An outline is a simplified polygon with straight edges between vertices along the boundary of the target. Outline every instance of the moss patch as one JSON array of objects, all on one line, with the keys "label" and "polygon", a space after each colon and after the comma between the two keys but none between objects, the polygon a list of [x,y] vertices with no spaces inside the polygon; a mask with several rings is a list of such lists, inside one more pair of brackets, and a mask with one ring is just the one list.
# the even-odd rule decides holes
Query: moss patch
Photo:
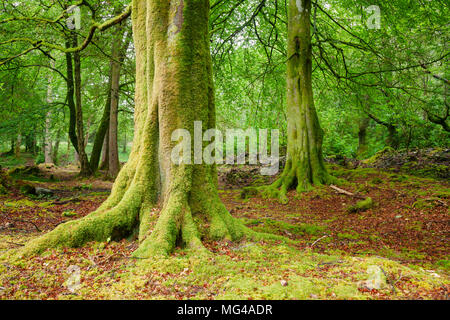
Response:
[{"label": "moss patch", "polygon": [[347,213],[354,213],[363,212],[373,208],[374,204],[374,203],[371,197],[367,197],[365,200],[359,201],[354,205],[350,206],[346,209]]}]

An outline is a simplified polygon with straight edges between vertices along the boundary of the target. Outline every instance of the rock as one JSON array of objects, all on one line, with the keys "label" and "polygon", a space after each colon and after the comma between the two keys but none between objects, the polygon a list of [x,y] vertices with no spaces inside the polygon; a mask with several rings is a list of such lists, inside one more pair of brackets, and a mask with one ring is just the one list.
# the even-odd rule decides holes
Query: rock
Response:
[{"label": "rock", "polygon": [[367,272],[369,274],[369,278],[365,281],[361,281],[358,283],[358,287],[363,289],[370,290],[375,290],[373,289],[379,290],[384,289],[388,287],[386,276],[385,277],[384,273],[380,267],[375,265],[372,265],[368,267]]},{"label": "rock", "polygon": [[35,189],[36,194],[39,195],[53,195],[54,193],[53,191],[48,189],[37,187]]},{"label": "rock", "polygon": [[288,286],[288,282],[285,280],[281,280],[280,282],[283,287],[284,287]]}]

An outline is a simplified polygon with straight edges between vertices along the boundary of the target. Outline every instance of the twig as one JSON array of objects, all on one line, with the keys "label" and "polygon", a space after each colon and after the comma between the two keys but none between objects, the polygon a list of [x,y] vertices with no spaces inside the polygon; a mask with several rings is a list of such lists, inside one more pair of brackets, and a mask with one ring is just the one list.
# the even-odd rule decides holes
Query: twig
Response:
[{"label": "twig", "polygon": [[393,294],[396,294],[396,289],[393,282],[391,280],[388,276],[384,269],[380,267],[381,270],[386,278],[387,283],[390,285],[392,290]]},{"label": "twig", "polygon": [[352,193],[343,189],[336,187],[338,186],[330,185],[330,189],[331,188],[336,191],[336,192],[340,194],[344,194],[350,196],[362,199],[364,199],[364,197],[358,194]]},{"label": "twig", "polygon": [[325,235],[315,241],[310,245],[310,248],[313,248],[314,245],[321,240],[327,237],[329,237],[329,235]]}]

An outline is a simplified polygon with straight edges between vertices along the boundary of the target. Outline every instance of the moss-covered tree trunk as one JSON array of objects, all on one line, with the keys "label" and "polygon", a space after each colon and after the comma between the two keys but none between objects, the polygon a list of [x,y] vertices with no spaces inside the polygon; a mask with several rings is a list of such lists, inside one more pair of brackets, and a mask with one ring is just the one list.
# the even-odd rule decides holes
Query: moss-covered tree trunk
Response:
[{"label": "moss-covered tree trunk", "polygon": [[288,38],[287,94],[288,141],[287,146],[287,159],[285,168],[280,178],[267,188],[269,195],[279,197],[282,202],[287,202],[286,194],[288,190],[296,188],[298,192],[306,191],[313,185],[328,184],[331,179],[325,168],[322,152],[323,131],[320,126],[314,103],[312,85],[312,53],[310,23],[311,5],[311,0],[290,0],[289,5]]},{"label": "moss-covered tree trunk", "polygon": [[364,159],[367,154],[368,149],[367,136],[367,130],[369,126],[370,122],[370,118],[368,117],[362,117],[359,122],[358,137],[358,141],[357,158],[360,159]]},{"label": "moss-covered tree trunk", "polygon": [[[251,232],[229,214],[218,195],[216,167],[212,165],[174,164],[171,160],[172,149],[178,142],[171,141],[172,131],[182,128],[194,133],[194,121],[202,121],[204,130],[215,127],[215,115],[214,92],[209,44],[208,20],[210,4],[208,0],[134,0],[132,10],[134,41],[136,52],[135,136],[129,161],[119,173],[110,196],[97,211],[82,219],[61,225],[54,230],[24,247],[21,253],[39,252],[48,247],[63,246],[79,246],[89,241],[104,241],[108,239],[120,239],[138,230],[140,246],[135,254],[141,257],[157,254],[168,254],[177,245],[202,249],[202,238],[237,240]],[[161,211],[152,210],[158,203]]]},{"label": "moss-covered tree trunk", "polygon": [[[74,61],[75,98],[76,120],[76,127],[78,147],[77,152],[79,157],[80,169],[80,176],[88,176],[92,175],[92,171],[90,167],[89,161],[86,153],[85,148],[87,141],[85,141],[83,118],[82,104],[81,85],[81,58],[79,52],[75,52],[73,55]],[[78,44],[77,35],[73,35],[73,44],[75,48]]]},{"label": "moss-covered tree trunk", "polygon": [[[67,102],[69,110],[69,132],[68,130],[69,139],[73,147],[77,150],[78,148],[78,142],[76,130],[76,116],[75,97],[74,99],[75,94],[75,90],[73,68],[73,61],[71,53],[65,53],[66,63],[66,69],[67,75],[66,79],[67,87]],[[71,47],[71,42],[68,38],[65,44],[67,49]]]}]

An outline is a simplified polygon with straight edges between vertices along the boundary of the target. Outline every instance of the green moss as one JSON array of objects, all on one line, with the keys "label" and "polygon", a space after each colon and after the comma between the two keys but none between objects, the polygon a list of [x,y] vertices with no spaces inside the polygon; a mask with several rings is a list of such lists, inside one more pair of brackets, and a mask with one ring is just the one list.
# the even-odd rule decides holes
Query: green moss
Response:
[{"label": "green moss", "polygon": [[257,188],[253,187],[245,187],[247,188],[243,188],[242,192],[240,194],[240,198],[243,199],[249,199],[249,198],[257,196],[258,194],[259,193]]},{"label": "green moss", "polygon": [[367,197],[366,199],[358,202],[354,205],[348,207],[346,210],[347,213],[352,213],[363,212],[373,208],[374,204],[374,203],[371,197]]},{"label": "green moss", "polygon": [[276,233],[285,235],[287,231],[288,232],[295,235],[300,236],[307,234],[310,235],[318,235],[324,232],[326,228],[325,227],[311,224],[297,224],[293,225],[285,222],[271,219],[243,219],[244,223],[248,226],[253,226],[254,230],[267,233]]},{"label": "green moss", "polygon": [[375,184],[375,185],[380,184],[384,182],[381,178],[377,177],[376,177],[372,179],[371,178],[370,183]]},{"label": "green moss", "polygon": [[345,233],[338,233],[337,236],[339,239],[354,240],[356,240],[360,238],[361,237],[357,234]]},{"label": "green moss", "polygon": [[73,217],[77,215],[77,213],[73,211],[66,211],[62,213],[62,216],[65,217]]},{"label": "green moss", "polygon": [[9,201],[4,203],[4,206],[7,207],[16,208],[31,207],[35,207],[36,205],[37,204],[27,199],[20,199],[22,200],[13,201]]},{"label": "green moss", "polygon": [[396,153],[395,149],[394,149],[390,147],[385,147],[385,148],[377,152],[375,155],[368,159],[362,161],[364,164],[371,165],[375,164],[377,161],[387,155],[391,154]]},{"label": "green moss", "polygon": [[436,266],[445,270],[448,271],[450,270],[450,260],[440,260],[436,262]]},{"label": "green moss", "polygon": [[440,204],[440,198],[436,197],[429,197],[431,198],[421,199],[417,200],[413,205],[413,208],[420,209],[430,209]]}]

